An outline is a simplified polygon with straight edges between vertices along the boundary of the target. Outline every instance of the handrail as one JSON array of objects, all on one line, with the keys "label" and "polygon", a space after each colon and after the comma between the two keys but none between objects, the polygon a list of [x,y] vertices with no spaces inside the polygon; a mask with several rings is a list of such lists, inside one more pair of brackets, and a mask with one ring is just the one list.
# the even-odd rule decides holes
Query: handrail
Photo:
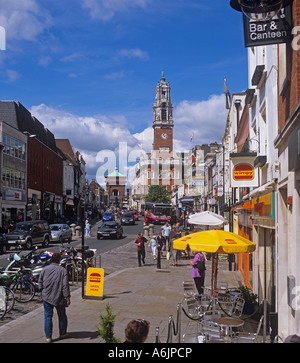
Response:
[{"label": "handrail", "polygon": [[[257,314],[260,308],[263,304],[263,300],[261,303],[262,304],[259,304],[257,308],[252,314],[248,316],[243,318],[241,317],[239,317],[239,319],[244,320],[246,320],[252,317]],[[231,315],[226,312],[222,307],[219,301],[218,300],[218,304],[223,312],[224,313],[229,317],[235,317]]]},{"label": "handrail", "polygon": [[[177,312],[176,325],[174,321],[174,316],[172,315],[169,316],[168,326],[168,330],[166,343],[172,343],[173,338],[173,334],[177,338],[177,342],[180,343],[181,337],[181,307],[182,309],[181,303],[178,303],[177,308]],[[161,343],[159,336],[159,327],[156,327],[156,336],[155,343]]]}]

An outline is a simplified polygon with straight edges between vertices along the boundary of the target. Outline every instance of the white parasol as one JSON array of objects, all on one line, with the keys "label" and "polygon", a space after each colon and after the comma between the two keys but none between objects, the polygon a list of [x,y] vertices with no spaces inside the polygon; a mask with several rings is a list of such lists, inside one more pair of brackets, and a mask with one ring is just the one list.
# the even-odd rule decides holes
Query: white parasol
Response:
[{"label": "white parasol", "polygon": [[189,216],[188,222],[189,224],[206,225],[215,226],[220,225],[227,224],[227,220],[222,216],[217,214],[210,211],[206,211],[198,213]]}]

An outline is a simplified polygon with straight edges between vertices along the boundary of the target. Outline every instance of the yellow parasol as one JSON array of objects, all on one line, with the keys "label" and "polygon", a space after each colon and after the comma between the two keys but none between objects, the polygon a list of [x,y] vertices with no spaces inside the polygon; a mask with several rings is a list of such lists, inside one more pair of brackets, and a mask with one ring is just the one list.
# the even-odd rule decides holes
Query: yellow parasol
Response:
[{"label": "yellow parasol", "polygon": [[256,244],[243,237],[231,232],[229,232],[222,230],[210,230],[206,231],[198,232],[185,236],[173,241],[173,246],[175,249],[184,250],[188,247],[193,251],[198,251],[214,253],[220,253],[224,254],[231,253],[236,253],[251,252],[255,251]]},{"label": "yellow parasol", "polygon": [[173,241],[173,248],[180,250],[185,250],[188,246],[193,251],[197,251],[213,253],[212,266],[211,292],[211,296],[213,296],[213,292],[216,288],[217,282],[217,273],[218,253],[226,254],[233,253],[255,252],[256,244],[245,238],[234,233],[221,230],[207,230],[209,231],[198,232],[185,236]]}]

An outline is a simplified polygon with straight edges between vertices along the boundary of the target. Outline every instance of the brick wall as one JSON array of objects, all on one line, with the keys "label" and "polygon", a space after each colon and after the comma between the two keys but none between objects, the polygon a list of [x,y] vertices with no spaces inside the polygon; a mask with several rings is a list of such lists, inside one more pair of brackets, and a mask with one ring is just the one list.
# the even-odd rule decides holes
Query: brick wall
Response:
[{"label": "brick wall", "polygon": [[61,157],[49,148],[39,141],[34,138],[28,138],[28,162],[27,167],[28,177],[28,188],[29,188],[43,192],[47,191],[48,192],[53,193],[59,196],[63,196],[63,161]]}]

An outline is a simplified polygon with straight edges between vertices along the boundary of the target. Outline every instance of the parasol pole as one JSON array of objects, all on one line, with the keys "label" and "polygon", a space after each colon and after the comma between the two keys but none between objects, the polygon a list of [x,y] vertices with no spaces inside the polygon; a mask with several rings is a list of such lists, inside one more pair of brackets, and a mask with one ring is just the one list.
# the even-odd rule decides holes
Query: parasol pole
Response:
[{"label": "parasol pole", "polygon": [[211,282],[211,299],[213,299],[213,295],[214,283],[214,267],[215,269],[214,264],[215,266],[214,258],[214,254],[212,254],[212,267]]},{"label": "parasol pole", "polygon": [[217,288],[217,283],[218,267],[218,253],[215,253],[215,259],[216,257],[215,266],[215,270],[214,285],[214,290],[218,289]]},{"label": "parasol pole", "polygon": [[218,268],[217,264],[218,258],[218,253],[213,253],[212,256],[212,268],[211,285],[211,298],[215,297],[214,296],[214,292],[216,288],[217,284],[217,272]]}]

